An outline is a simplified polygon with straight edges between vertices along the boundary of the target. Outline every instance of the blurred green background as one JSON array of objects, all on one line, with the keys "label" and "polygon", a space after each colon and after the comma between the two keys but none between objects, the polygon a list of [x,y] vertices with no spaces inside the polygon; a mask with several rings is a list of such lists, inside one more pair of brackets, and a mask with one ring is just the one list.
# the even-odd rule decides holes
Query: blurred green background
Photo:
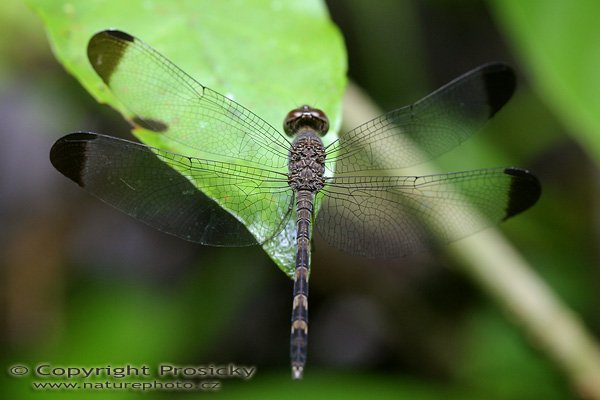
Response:
[{"label": "blurred green background", "polygon": [[[147,365],[169,362],[178,365],[236,364],[257,366],[253,380],[226,379],[217,395],[226,398],[344,398],[476,399],[568,399],[579,395],[558,367],[460,269],[446,252],[419,254],[390,264],[350,258],[317,240],[312,263],[310,311],[311,321],[308,368],[303,382],[291,382],[288,357],[291,282],[259,248],[229,249],[201,247],[161,234],[92,198],[54,170],[47,159],[51,144],[63,135],[80,129],[124,136],[130,128],[117,113],[99,104],[53,59],[40,20],[18,0],[0,3],[0,258],[2,269],[2,365],[47,363],[72,366]],[[408,104],[471,68],[488,61],[508,61],[519,73],[519,88],[514,98],[482,133],[441,159],[444,170],[457,170],[514,165],[531,169],[542,181],[543,197],[533,209],[500,227],[561,301],[577,314],[586,328],[598,336],[599,320],[598,183],[600,96],[600,29],[592,17],[600,14],[599,3],[559,1],[539,2],[446,0],[373,2],[328,0],[330,15],[345,37],[349,60],[349,76],[385,110]],[[88,397],[123,399],[139,396],[135,391],[57,392],[31,390],[31,376],[19,379],[1,374],[0,397],[9,399]],[[172,398],[174,392],[148,392],[146,398]],[[194,399],[200,393],[176,393]]]}]

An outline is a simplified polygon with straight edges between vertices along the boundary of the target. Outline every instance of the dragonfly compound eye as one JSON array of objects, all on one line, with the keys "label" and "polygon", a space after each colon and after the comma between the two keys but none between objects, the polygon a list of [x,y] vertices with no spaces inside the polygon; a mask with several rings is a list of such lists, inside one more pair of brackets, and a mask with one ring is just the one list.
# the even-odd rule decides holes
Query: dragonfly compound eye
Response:
[{"label": "dragonfly compound eye", "polygon": [[304,105],[289,112],[286,117],[283,124],[285,133],[291,136],[295,135],[303,127],[311,128],[317,132],[321,136],[327,133],[329,126],[328,118],[323,111],[306,105]]}]

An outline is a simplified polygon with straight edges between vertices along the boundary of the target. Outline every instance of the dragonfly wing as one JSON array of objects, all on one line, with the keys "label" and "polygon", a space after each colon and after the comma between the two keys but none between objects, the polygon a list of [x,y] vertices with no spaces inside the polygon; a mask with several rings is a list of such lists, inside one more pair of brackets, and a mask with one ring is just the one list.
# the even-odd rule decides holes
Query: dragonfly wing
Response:
[{"label": "dragonfly wing", "polygon": [[391,111],[361,125],[343,135],[327,149],[329,162],[336,162],[335,169],[336,174],[344,174],[362,171],[403,168],[421,163],[445,153],[473,135],[508,101],[514,92],[516,79],[513,70],[503,64],[495,63],[481,66],[459,77],[412,105]]},{"label": "dragonfly wing", "polygon": [[[129,141],[92,133],[79,132],[68,135],[58,140],[51,149],[50,158],[53,165],[63,174],[103,201],[159,230],[193,242],[218,246],[242,246],[263,243],[280,232],[289,217],[293,200],[285,175],[268,170],[182,156]],[[197,189],[194,183],[200,181],[211,191],[213,199]],[[225,209],[247,216],[243,223]],[[253,236],[245,226],[252,227]],[[272,222],[275,217],[279,223]]]},{"label": "dragonfly wing", "polygon": [[88,45],[88,57],[93,68],[127,109],[133,114],[132,123],[160,134],[174,141],[192,148],[204,158],[224,157],[234,160],[252,160],[270,168],[286,168],[289,142],[285,136],[259,117],[236,102],[202,85],[144,42],[124,32],[108,29],[94,35]]},{"label": "dragonfly wing", "polygon": [[376,258],[393,258],[423,250],[427,247],[432,237],[441,242],[449,242],[462,238],[513,216],[532,206],[540,196],[541,190],[538,180],[526,170],[511,168],[498,169],[488,169],[424,176],[354,176],[329,178],[328,184],[322,191],[321,208],[315,222],[318,232],[333,246],[354,254]]}]

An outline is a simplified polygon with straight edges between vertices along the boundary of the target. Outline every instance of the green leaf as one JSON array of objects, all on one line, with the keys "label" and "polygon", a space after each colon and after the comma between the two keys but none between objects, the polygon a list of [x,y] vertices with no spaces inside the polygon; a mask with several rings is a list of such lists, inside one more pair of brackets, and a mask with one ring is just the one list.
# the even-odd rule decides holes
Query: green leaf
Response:
[{"label": "green leaf", "polygon": [[[158,1],[83,0],[63,2],[52,0],[26,0],[44,21],[54,52],[59,60],[95,98],[110,105],[127,117],[129,113],[113,96],[89,64],[86,54],[87,43],[94,33],[110,28],[124,31],[146,42],[203,85],[233,98],[279,130],[288,111],[303,104],[310,104],[325,111],[330,118],[331,132],[323,139],[326,145],[335,139],[340,123],[341,98],[346,82],[346,57],[342,38],[337,29],[330,20],[324,4],[319,0],[273,1],[215,1],[207,0],[162,2]],[[295,221],[291,221],[280,234],[262,246],[284,272],[292,277],[295,260]],[[168,146],[159,135],[136,128],[133,133],[145,144],[191,156],[189,148],[178,147],[171,142]],[[246,222],[250,218],[239,212],[238,218]]]},{"label": "green leaf", "polygon": [[498,18],[508,35],[521,58],[528,64],[533,85],[550,107],[574,133],[583,146],[595,154],[596,159],[600,162],[600,95],[600,39],[600,25],[597,20],[600,13],[600,1],[590,0],[569,2],[553,0],[541,2],[513,0],[494,0],[493,4]]}]

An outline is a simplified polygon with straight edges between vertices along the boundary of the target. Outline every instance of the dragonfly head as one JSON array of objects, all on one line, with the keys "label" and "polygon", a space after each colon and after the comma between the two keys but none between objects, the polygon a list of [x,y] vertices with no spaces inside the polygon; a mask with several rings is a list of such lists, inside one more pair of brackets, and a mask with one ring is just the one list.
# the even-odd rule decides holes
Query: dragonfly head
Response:
[{"label": "dragonfly head", "polygon": [[301,106],[301,107],[294,109],[288,113],[284,121],[283,125],[285,133],[293,137],[301,128],[306,127],[312,128],[321,136],[325,135],[329,128],[329,122],[327,117],[323,111],[306,105]]}]

